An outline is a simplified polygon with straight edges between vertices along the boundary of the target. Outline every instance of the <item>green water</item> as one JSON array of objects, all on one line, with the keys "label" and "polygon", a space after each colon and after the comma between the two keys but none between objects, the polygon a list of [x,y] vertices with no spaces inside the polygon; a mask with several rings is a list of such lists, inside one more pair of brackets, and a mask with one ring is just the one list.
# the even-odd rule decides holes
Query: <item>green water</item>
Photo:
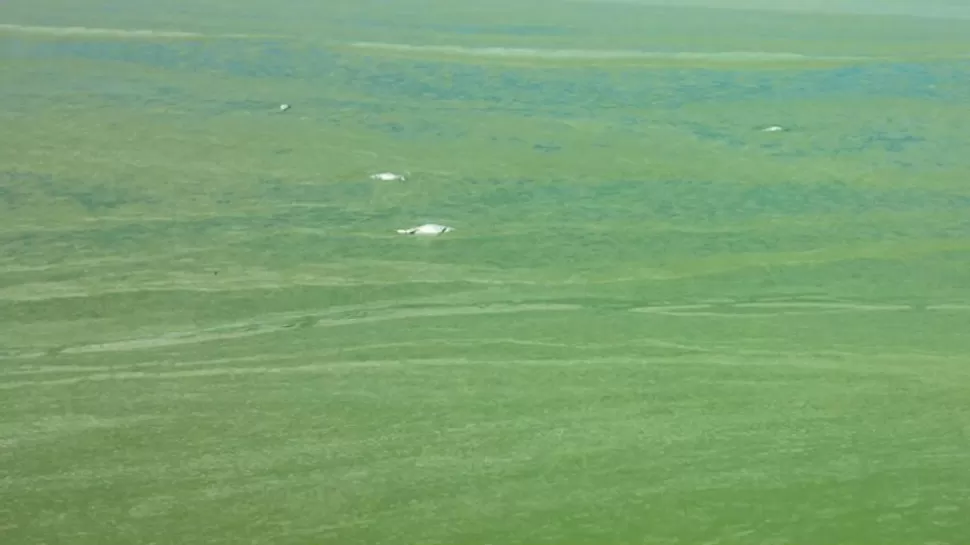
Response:
[{"label": "green water", "polygon": [[[300,2],[11,0],[0,6],[0,543],[13,545],[604,543],[962,543],[970,533],[970,184],[970,13],[958,2],[715,2],[504,1],[434,0]],[[427,222],[445,223],[456,230],[438,238],[402,237],[393,231]],[[405,183],[369,179],[382,171],[408,172]]]}]

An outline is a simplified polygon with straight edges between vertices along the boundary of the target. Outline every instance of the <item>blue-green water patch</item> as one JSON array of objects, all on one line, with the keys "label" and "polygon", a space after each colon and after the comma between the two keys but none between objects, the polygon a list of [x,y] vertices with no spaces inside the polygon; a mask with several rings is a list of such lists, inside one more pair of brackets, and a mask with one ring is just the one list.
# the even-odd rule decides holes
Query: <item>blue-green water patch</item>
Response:
[{"label": "blue-green water patch", "polygon": [[584,98],[595,98],[598,102],[627,107],[647,105],[671,108],[693,103],[764,100],[796,100],[826,98],[880,98],[885,97],[954,99],[970,97],[970,62],[884,63],[805,71],[785,70],[751,73],[734,70],[672,69],[658,70],[577,68],[561,69],[502,68],[479,66],[470,63],[440,62],[341,55],[321,47],[299,46],[281,41],[255,41],[209,40],[176,43],[111,40],[43,40],[6,38],[8,54],[15,58],[82,58],[92,60],[130,62],[163,69],[220,71],[233,76],[315,79],[324,79],[341,70],[341,83],[376,97],[389,95],[444,100],[469,100],[500,103],[524,102],[541,110]]},{"label": "blue-green water patch", "polygon": [[174,43],[121,40],[41,40],[13,39],[17,46],[11,49],[14,58],[33,59],[79,58],[88,60],[133,63],[155,68],[174,70],[212,70],[235,76],[285,78],[323,78],[336,68],[336,57],[323,48],[297,48],[280,41],[226,40],[206,40]]}]

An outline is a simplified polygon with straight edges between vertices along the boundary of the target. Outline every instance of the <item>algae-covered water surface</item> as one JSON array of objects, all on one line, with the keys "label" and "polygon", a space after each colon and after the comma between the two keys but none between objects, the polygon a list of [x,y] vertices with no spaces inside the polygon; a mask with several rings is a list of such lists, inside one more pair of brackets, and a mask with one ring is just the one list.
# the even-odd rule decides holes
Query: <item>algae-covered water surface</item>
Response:
[{"label": "algae-covered water surface", "polygon": [[[867,2],[464,0],[203,1],[7,0],[0,6],[0,542],[7,544],[698,543],[953,543],[970,536],[970,48],[970,9],[946,0]],[[439,237],[403,237],[394,230],[431,222],[455,228]],[[379,172],[401,173],[405,180],[372,179]]]}]

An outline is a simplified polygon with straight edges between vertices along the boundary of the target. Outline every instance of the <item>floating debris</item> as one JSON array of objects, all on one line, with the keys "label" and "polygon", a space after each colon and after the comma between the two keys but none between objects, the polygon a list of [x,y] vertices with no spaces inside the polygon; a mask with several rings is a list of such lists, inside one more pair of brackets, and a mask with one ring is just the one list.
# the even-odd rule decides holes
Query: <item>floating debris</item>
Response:
[{"label": "floating debris", "polygon": [[402,181],[406,180],[405,176],[389,172],[384,172],[371,175],[371,179],[379,180],[384,181]]},{"label": "floating debris", "polygon": [[783,127],[775,125],[771,126],[769,126],[762,129],[763,132],[780,132],[785,130]]},{"label": "floating debris", "polygon": [[453,228],[438,224],[425,224],[420,226],[407,229],[398,229],[396,233],[408,235],[426,235],[435,236],[452,231],[453,231]]},{"label": "floating debris", "polygon": [[291,106],[289,104],[285,104],[285,103],[279,106],[280,111],[283,112],[284,112],[290,109]]}]

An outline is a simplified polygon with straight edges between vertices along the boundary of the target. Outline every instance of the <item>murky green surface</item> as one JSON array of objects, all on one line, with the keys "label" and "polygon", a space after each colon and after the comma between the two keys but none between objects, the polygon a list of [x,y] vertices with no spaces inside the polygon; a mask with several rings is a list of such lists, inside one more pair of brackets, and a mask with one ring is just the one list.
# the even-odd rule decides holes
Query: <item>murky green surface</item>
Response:
[{"label": "murky green surface", "polygon": [[[646,6],[663,2],[299,2],[69,2],[17,0],[0,5],[0,542],[13,544],[626,543],[958,543],[970,534],[970,391],[970,132],[970,22],[958,3],[935,2],[779,4],[774,11],[744,11],[758,2],[693,2],[727,9]],[[440,238],[402,237],[393,230],[429,222],[456,227]],[[382,171],[409,173],[405,183],[369,179]]]}]

